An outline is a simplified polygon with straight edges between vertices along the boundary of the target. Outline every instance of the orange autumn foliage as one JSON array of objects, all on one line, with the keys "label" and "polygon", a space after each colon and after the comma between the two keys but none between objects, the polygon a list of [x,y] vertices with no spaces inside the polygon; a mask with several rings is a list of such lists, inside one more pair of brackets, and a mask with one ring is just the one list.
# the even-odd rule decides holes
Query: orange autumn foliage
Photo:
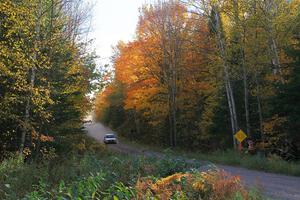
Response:
[{"label": "orange autumn foliage", "polygon": [[[141,126],[147,126],[154,129],[147,136],[151,135],[157,138],[166,137],[167,129],[175,131],[168,134],[175,138],[180,135],[189,132],[193,132],[193,138],[189,138],[195,141],[199,141],[200,135],[208,130],[212,120],[216,90],[215,70],[208,52],[212,51],[213,47],[210,43],[209,30],[207,23],[203,17],[196,20],[192,14],[188,14],[186,7],[178,2],[167,2],[156,5],[142,8],[139,21],[137,28],[135,40],[126,43],[120,42],[117,46],[113,59],[115,72],[114,81],[109,87],[115,87],[118,83],[122,90],[122,98],[120,104],[123,110],[114,110],[112,113],[116,113],[120,111],[120,116],[125,113],[126,119],[122,121],[118,119],[121,123],[117,124],[128,128],[125,134],[147,135],[141,132]],[[101,118],[101,113],[105,112],[105,108],[109,108],[110,101],[109,96],[115,92],[109,94],[109,88],[100,95],[96,102],[97,116]],[[199,123],[200,119],[204,119],[204,123]],[[177,128],[178,134],[174,134]],[[202,106],[209,104],[213,106]],[[108,117],[111,121],[113,117]]]},{"label": "orange autumn foliage", "polygon": [[[142,43],[138,41],[135,41],[119,47],[120,54],[115,60],[115,68],[116,80],[124,85],[125,85],[125,99],[124,103],[125,105],[125,109],[134,109],[143,113],[145,117],[149,116],[153,114],[155,115],[153,122],[162,118],[166,116],[166,109],[162,106],[160,101],[154,101],[154,99],[152,98],[165,93],[165,89],[163,85],[158,80],[157,75],[159,72],[159,68],[153,64],[150,63],[148,58],[144,54],[143,47],[147,43]],[[163,104],[167,100],[162,100]]]},{"label": "orange autumn foliage", "polygon": [[[207,65],[209,60],[202,50],[208,50],[210,47],[207,42],[208,28],[204,20],[200,24],[193,19],[193,16],[188,15],[184,6],[180,4],[171,4],[166,7],[156,8],[152,7],[143,9],[137,29],[137,39],[126,44],[120,43],[117,47],[119,53],[114,60],[115,74],[116,81],[122,83],[125,91],[124,108],[128,110],[133,109],[141,113],[148,119],[150,124],[154,124],[164,121],[168,115],[170,107],[168,107],[170,87],[168,66],[165,63],[167,58],[164,58],[165,51],[163,45],[167,45],[167,39],[166,37],[157,26],[161,26],[160,21],[166,18],[166,12],[173,24],[181,29],[179,32],[179,40],[182,40],[180,49],[182,50],[178,56],[177,74],[178,72],[177,87],[178,93],[176,94],[178,103],[177,107],[185,113],[185,110],[193,110],[199,102],[199,95],[208,95],[207,91],[214,91],[214,84],[206,78],[208,73],[211,73]],[[196,29],[197,31],[191,33],[189,29]],[[195,117],[195,114],[191,114],[188,118]]]},{"label": "orange autumn foliage", "polygon": [[237,176],[232,176],[223,171],[209,171],[207,172],[185,173],[177,173],[167,177],[154,181],[149,178],[143,178],[139,179],[136,185],[137,195],[137,199],[146,199],[152,197],[163,200],[173,199],[174,195],[185,197],[184,199],[190,199],[196,197],[202,199],[221,200],[230,199],[234,197],[238,192],[244,200],[250,198],[245,188],[242,184],[240,178]]},{"label": "orange autumn foliage", "polygon": [[112,94],[114,90],[113,85],[109,85],[99,94],[97,96],[95,104],[95,110],[96,116],[98,120],[102,118],[105,110],[106,109],[110,106],[110,101],[108,99],[109,95],[111,95]]}]

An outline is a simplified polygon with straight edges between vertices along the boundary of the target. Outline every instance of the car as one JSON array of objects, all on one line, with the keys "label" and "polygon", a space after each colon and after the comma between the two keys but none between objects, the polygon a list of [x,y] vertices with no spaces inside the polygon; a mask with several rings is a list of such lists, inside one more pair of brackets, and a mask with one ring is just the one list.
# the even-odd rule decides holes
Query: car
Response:
[{"label": "car", "polygon": [[111,134],[106,134],[104,137],[103,142],[106,144],[117,144],[117,138],[115,134],[113,133],[109,133]]}]

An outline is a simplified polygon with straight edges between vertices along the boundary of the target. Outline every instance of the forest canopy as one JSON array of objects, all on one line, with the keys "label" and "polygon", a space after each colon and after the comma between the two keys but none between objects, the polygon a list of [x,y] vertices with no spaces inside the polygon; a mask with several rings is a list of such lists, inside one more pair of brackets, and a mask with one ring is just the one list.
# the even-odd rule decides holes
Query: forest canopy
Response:
[{"label": "forest canopy", "polygon": [[252,139],[263,148],[273,152],[280,153],[285,149],[294,156],[299,156],[300,138],[300,98],[299,59],[300,5],[298,0],[287,1],[283,0],[269,1],[256,0],[214,1],[187,0],[183,1],[169,0],[144,5],[141,9],[134,40],[126,43],[120,42],[117,46],[112,60],[114,65],[114,77],[97,96],[95,107],[97,119],[118,130],[126,137],[174,147],[178,146],[205,150],[224,149],[231,147],[237,143],[233,135],[241,129]]}]

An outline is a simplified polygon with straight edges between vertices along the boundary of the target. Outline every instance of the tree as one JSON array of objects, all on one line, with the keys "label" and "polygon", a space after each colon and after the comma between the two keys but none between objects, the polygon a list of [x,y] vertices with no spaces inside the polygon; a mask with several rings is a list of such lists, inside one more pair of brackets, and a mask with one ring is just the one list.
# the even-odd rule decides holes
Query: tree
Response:
[{"label": "tree", "polygon": [[[76,24],[67,11],[65,5],[73,3],[68,1],[52,0],[43,1],[39,0],[11,1],[3,0],[0,4],[0,13],[1,17],[0,21],[0,67],[1,71],[0,78],[0,110],[1,153],[8,150],[13,152],[17,149],[22,153],[24,149],[39,152],[40,137],[44,135],[57,136],[62,135],[64,131],[69,132],[73,129],[79,130],[81,127],[81,120],[84,116],[91,105],[88,101],[86,94],[96,85],[92,81],[96,79],[97,74],[95,71],[95,56],[86,51],[86,42],[83,43],[79,38],[84,36],[78,30],[82,25],[81,23],[85,15],[76,17]],[[76,38],[73,31],[64,29],[71,19],[76,25]],[[76,12],[82,13],[77,8]],[[71,14],[76,14],[73,10]],[[72,33],[72,38],[68,37]]]},{"label": "tree", "polygon": [[[299,12],[299,1],[259,1],[255,0],[215,1],[187,0],[185,1],[164,1],[142,6],[135,39],[127,43],[121,43],[116,47],[117,53],[113,58],[115,73],[111,79],[111,83],[97,99],[105,98],[106,105],[110,105],[117,99],[119,109],[122,113],[123,122],[118,123],[118,127],[124,131],[128,127],[127,135],[139,135],[139,139],[143,139],[155,141],[168,142],[170,146],[190,144],[187,148],[210,149],[219,148],[224,149],[231,145],[229,141],[231,136],[235,148],[236,141],[233,136],[239,129],[243,129],[253,139],[258,143],[269,141],[274,147],[279,138],[291,137],[294,143],[298,140],[295,132],[288,130],[291,126],[297,129],[297,124],[291,124],[298,117],[297,108],[292,113],[292,108],[288,106],[281,110],[277,105],[281,106],[288,101],[292,106],[293,98],[288,99],[289,94],[297,99],[297,69],[290,66],[296,66],[297,60],[297,50],[294,30],[298,30],[297,23]],[[110,88],[114,88],[109,96],[105,94]],[[292,50],[285,50],[292,46]],[[98,116],[103,115],[100,110]]]},{"label": "tree", "polygon": [[[153,137],[158,138],[163,141],[169,140],[169,145],[174,146],[177,137],[182,138],[178,144],[183,144],[188,140],[196,139],[193,143],[200,143],[200,141],[207,138],[207,134],[204,136],[208,129],[210,122],[204,123],[198,122],[190,123],[198,118],[207,117],[211,115],[210,109],[201,107],[192,111],[193,107],[197,107],[206,101],[206,98],[215,91],[212,79],[206,77],[206,75],[211,73],[208,67],[209,58],[202,52],[209,51],[208,38],[208,29],[203,19],[200,25],[193,18],[188,16],[183,5],[176,2],[169,2],[167,3],[159,3],[147,8],[143,8],[137,30],[137,39],[126,44],[120,43],[117,47],[117,54],[114,58],[115,76],[114,86],[122,87],[124,92],[124,108],[127,112],[127,117],[132,118],[136,125],[130,129],[136,130],[137,134],[148,138]],[[155,134],[148,131],[144,132],[139,128],[142,124],[145,126],[151,127],[155,130]],[[194,133],[192,138],[186,134],[189,130]],[[197,130],[201,126],[203,134],[197,134]],[[165,131],[170,131],[167,138]],[[104,94],[97,97],[100,100]],[[210,98],[210,102],[214,98]],[[123,128],[126,123],[124,121]]]}]

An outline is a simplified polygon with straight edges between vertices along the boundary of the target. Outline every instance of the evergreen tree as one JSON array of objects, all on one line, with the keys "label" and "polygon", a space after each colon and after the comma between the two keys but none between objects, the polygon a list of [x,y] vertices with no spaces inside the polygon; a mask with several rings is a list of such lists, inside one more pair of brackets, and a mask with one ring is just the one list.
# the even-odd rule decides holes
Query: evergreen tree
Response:
[{"label": "evergreen tree", "polygon": [[278,94],[274,101],[274,112],[278,114],[278,116],[286,118],[283,124],[283,129],[285,130],[286,134],[287,141],[291,141],[294,147],[299,148],[291,153],[297,154],[300,158],[300,131],[299,133],[300,127],[300,103],[299,105],[300,99],[300,34],[299,36],[300,25],[294,35],[295,42],[296,41],[294,45],[287,49],[287,54],[294,60],[288,64],[288,75],[285,84],[280,84],[278,88]]}]

